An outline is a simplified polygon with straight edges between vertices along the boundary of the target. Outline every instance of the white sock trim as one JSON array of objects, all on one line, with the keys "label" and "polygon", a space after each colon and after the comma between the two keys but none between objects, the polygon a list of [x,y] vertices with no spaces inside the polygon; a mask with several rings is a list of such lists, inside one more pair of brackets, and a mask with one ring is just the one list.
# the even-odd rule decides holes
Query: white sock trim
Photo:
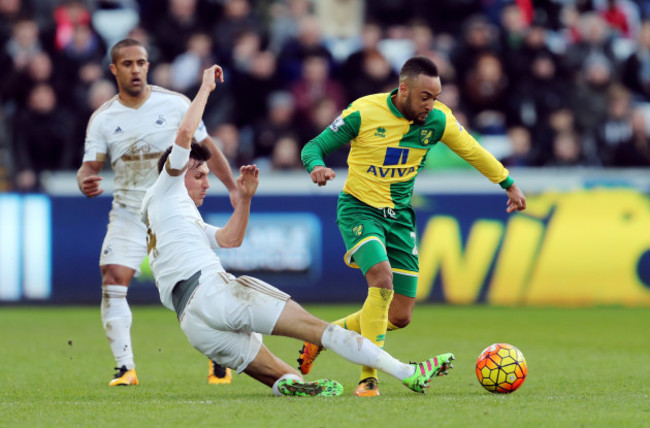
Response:
[{"label": "white sock trim", "polygon": [[301,377],[295,374],[289,373],[282,375],[279,379],[276,380],[272,387],[273,394],[276,396],[283,396],[283,394],[279,391],[278,387],[278,383],[282,380],[287,379],[293,379],[298,381],[302,381]]}]

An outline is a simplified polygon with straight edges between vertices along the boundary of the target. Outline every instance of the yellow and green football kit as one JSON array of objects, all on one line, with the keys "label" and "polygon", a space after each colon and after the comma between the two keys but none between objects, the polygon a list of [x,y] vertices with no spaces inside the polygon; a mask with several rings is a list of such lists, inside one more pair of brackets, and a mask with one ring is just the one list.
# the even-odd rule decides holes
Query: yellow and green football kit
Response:
[{"label": "yellow and green football kit", "polygon": [[351,147],[348,159],[348,176],[338,202],[337,221],[347,249],[345,260],[348,265],[360,268],[364,274],[374,265],[385,260],[389,261],[394,274],[394,291],[413,298],[416,294],[418,267],[417,249],[415,243],[415,215],[410,205],[415,178],[423,167],[429,150],[441,141],[495,184],[507,189],[513,182],[506,168],[462,127],[445,104],[436,101],[424,124],[419,125],[405,118],[393,103],[394,92],[375,94],[357,99],[326,129],[306,145],[302,152],[302,162],[310,173],[316,165],[325,166],[324,158],[350,141]]},{"label": "yellow and green football kit", "polygon": [[[301,154],[303,163],[310,173],[318,165],[325,166],[324,157],[349,142],[351,147],[348,159],[348,175],[337,205],[337,222],[347,249],[345,260],[348,265],[360,268],[365,275],[371,267],[388,260],[393,274],[393,290],[369,286],[368,295],[361,310],[334,322],[347,329],[359,332],[378,346],[383,348],[386,331],[398,328],[387,320],[393,292],[415,298],[419,268],[416,242],[415,213],[410,204],[415,178],[423,167],[429,150],[439,142],[444,143],[493,182],[508,188],[513,182],[504,166],[485,150],[478,143],[457,121],[448,107],[436,101],[424,124],[418,125],[405,118],[392,102],[395,90],[390,93],[375,94],[357,99],[326,129],[304,147]],[[363,366],[361,373],[361,381],[354,394],[361,396],[379,396],[376,380],[378,376],[376,369]]]}]

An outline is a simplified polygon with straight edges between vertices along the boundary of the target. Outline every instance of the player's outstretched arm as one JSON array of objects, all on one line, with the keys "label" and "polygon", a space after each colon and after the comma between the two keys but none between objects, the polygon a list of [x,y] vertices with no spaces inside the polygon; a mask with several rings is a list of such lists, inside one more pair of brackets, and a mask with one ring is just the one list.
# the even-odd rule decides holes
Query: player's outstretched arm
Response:
[{"label": "player's outstretched arm", "polygon": [[239,198],[235,206],[234,211],[226,225],[222,228],[217,230],[215,236],[216,240],[220,247],[227,248],[238,247],[243,242],[248,223],[252,198],[255,193],[259,183],[259,169],[254,165],[247,165],[240,168],[240,176],[236,179],[237,190],[239,194]]},{"label": "player's outstretched arm", "polygon": [[216,87],[217,80],[223,83],[223,71],[221,67],[217,65],[213,66],[203,71],[202,83],[195,97],[191,103],[189,108],[185,114],[178,129],[176,139],[176,144],[190,150],[193,135],[201,121],[209,95]]},{"label": "player's outstretched arm", "polygon": [[95,197],[103,193],[104,189],[99,187],[102,179],[99,175],[103,166],[103,162],[99,161],[85,161],[77,172],[77,180],[79,188],[86,197],[91,198]]},{"label": "player's outstretched arm", "polygon": [[515,211],[523,211],[526,207],[526,199],[522,191],[513,183],[513,184],[505,190],[508,196],[507,209],[506,208],[507,213],[511,213]]}]

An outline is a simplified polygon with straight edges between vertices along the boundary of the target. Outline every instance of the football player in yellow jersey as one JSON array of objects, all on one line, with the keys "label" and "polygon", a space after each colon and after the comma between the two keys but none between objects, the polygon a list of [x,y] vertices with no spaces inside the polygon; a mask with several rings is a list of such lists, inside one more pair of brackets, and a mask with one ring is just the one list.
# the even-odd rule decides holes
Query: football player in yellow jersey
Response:
[{"label": "football player in yellow jersey", "polygon": [[[350,142],[351,147],[348,159],[348,176],[337,204],[337,222],[347,249],[344,259],[349,266],[362,269],[368,284],[368,295],[361,310],[333,323],[358,333],[383,347],[386,331],[404,328],[409,324],[415,301],[419,268],[416,243],[415,214],[410,204],[415,178],[423,167],[429,150],[441,141],[492,181],[504,188],[508,198],[506,213],[524,210],[526,206],[525,196],[516,186],[507,169],[460,125],[449,108],[437,100],[441,90],[441,82],[436,65],[428,57],[409,58],[400,71],[398,88],[389,93],[374,94],[356,100],[324,131],[306,144],[301,154],[303,163],[314,183],[323,186],[335,177],[335,172],[325,165],[324,159],[328,154]],[[355,391],[356,396],[379,396],[377,371],[369,367],[363,367],[360,382]],[[301,373],[309,373],[316,357],[322,349],[305,342],[298,360]]]}]

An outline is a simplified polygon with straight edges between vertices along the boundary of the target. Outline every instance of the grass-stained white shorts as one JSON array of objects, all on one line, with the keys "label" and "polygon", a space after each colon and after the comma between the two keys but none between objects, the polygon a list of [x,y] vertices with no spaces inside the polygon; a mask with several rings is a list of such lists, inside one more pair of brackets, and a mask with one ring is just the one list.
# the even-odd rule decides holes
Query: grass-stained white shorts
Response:
[{"label": "grass-stained white shorts", "polygon": [[199,284],[180,315],[180,324],[190,343],[199,351],[221,365],[234,369],[241,373],[256,357],[262,344],[262,334],[271,334],[290,296],[265,282],[251,276],[241,276],[237,278],[225,272],[208,271],[200,273]]}]

